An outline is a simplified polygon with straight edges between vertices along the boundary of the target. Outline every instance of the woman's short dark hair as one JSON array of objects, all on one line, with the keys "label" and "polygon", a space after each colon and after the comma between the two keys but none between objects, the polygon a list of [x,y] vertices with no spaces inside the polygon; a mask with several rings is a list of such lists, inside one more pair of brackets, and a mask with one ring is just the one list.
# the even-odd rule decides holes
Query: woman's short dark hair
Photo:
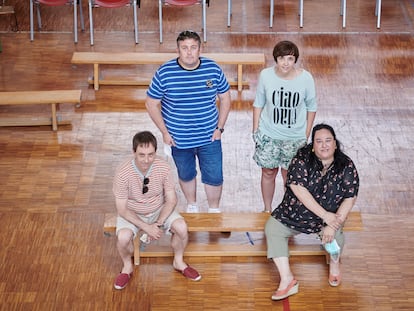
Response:
[{"label": "woman's short dark hair", "polygon": [[149,131],[143,131],[136,133],[133,138],[133,151],[136,152],[138,146],[145,146],[152,145],[155,149],[156,152],[157,148],[157,141],[155,136]]},{"label": "woman's short dark hair", "polygon": [[293,55],[295,58],[295,63],[296,63],[299,57],[299,50],[297,46],[293,42],[284,40],[286,41],[281,41],[276,44],[273,50],[273,56],[276,63],[277,63],[277,58],[281,56],[282,57],[288,55]]},{"label": "woman's short dark hair", "polygon": [[192,39],[196,41],[197,41],[199,46],[201,45],[201,39],[199,35],[195,32],[190,30],[184,30],[186,31],[182,31],[178,36],[176,42],[177,40],[177,47],[179,47],[179,42],[188,39]]}]

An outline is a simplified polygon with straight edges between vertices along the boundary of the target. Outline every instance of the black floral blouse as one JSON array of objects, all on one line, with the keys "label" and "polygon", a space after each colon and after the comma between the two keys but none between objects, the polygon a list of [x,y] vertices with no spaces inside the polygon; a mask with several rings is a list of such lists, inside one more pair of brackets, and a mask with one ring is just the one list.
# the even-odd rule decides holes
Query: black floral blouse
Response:
[{"label": "black floral blouse", "polygon": [[292,160],[288,170],[287,183],[286,191],[282,201],[276,209],[272,213],[273,217],[290,228],[305,233],[316,233],[321,231],[323,227],[323,220],[308,209],[297,198],[289,186],[291,184],[299,185],[305,187],[312,195],[317,202],[327,211],[335,213],[337,211],[344,199],[349,198],[356,197],[359,189],[359,179],[356,167],[351,159],[346,157],[347,163],[342,170],[335,170],[333,164],[323,176],[322,172],[322,165],[313,167],[310,163],[309,149],[302,148]]}]

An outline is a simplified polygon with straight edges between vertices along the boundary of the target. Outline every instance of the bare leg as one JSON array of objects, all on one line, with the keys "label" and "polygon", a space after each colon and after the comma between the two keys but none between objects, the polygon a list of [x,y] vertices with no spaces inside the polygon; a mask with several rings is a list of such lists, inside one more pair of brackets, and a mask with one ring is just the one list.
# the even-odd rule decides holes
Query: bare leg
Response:
[{"label": "bare leg", "polygon": [[119,231],[117,238],[117,247],[118,251],[123,263],[123,267],[121,271],[121,273],[125,273],[129,274],[133,272],[133,268],[132,257],[134,251],[133,238],[133,234],[131,230],[127,229],[123,229]]},{"label": "bare leg", "polygon": [[284,192],[286,189],[287,173],[288,172],[287,170],[282,168],[281,170],[282,180],[283,180]]},{"label": "bare leg", "polygon": [[278,289],[279,290],[283,290],[287,288],[294,278],[290,268],[289,259],[288,257],[279,257],[275,258],[272,258],[275,264],[276,265],[280,275],[280,283]]},{"label": "bare leg", "polygon": [[171,246],[174,252],[173,268],[183,271],[187,266],[183,259],[184,250],[188,243],[188,235],[187,226],[184,219],[178,219],[173,222],[171,226],[171,230],[173,234],[171,240]]},{"label": "bare leg", "polygon": [[262,168],[261,183],[262,196],[264,204],[264,209],[267,213],[272,211],[272,203],[275,191],[275,180],[278,172],[278,168],[272,169]]},{"label": "bare leg", "polygon": [[218,209],[219,207],[222,191],[222,185],[218,186],[213,186],[205,184],[204,186],[208,202],[209,208],[211,208]]},{"label": "bare leg", "polygon": [[194,178],[194,179],[188,182],[185,182],[181,180],[179,180],[180,185],[188,204],[196,204],[196,178]]},{"label": "bare leg", "polygon": [[331,275],[335,276],[339,276],[341,273],[340,268],[340,264],[339,260],[336,261],[331,258],[330,260],[329,269]]}]

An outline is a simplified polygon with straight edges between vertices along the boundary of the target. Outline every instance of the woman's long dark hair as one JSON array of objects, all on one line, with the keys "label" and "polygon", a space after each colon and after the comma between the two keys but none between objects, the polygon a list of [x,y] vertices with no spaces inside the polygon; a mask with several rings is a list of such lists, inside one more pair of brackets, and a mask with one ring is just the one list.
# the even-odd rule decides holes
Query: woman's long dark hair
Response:
[{"label": "woman's long dark hair", "polygon": [[304,148],[310,148],[308,149],[310,156],[310,162],[311,166],[322,170],[322,163],[317,157],[313,151],[313,146],[316,132],[322,129],[326,129],[331,133],[333,137],[336,142],[336,149],[334,153],[334,158],[333,165],[332,169],[337,172],[339,172],[343,170],[347,164],[349,160],[348,156],[342,152],[342,146],[340,142],[336,137],[334,129],[329,125],[322,123],[315,125],[312,131],[311,139],[311,143]]}]

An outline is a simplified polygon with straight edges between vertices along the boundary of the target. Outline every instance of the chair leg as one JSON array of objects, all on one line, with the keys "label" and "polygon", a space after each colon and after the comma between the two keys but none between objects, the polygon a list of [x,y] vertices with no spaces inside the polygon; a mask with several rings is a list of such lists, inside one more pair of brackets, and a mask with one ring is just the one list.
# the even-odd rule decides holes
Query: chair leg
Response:
[{"label": "chair leg", "polygon": [[94,45],[94,36],[93,32],[94,30],[93,25],[92,2],[94,0],[89,0],[89,5],[88,3],[89,11],[90,27],[90,44],[91,46]]},{"label": "chair leg", "polygon": [[16,12],[14,12],[15,27],[14,31],[17,32],[19,31],[18,22]]},{"label": "chair leg", "polygon": [[37,13],[38,25],[38,29],[41,30],[42,28],[41,18],[40,7],[40,3],[36,3],[37,9]]},{"label": "chair leg", "polygon": [[83,15],[82,0],[79,0],[78,4],[79,6],[79,10],[81,21],[81,29],[83,33],[85,30],[84,17]]},{"label": "chair leg", "polygon": [[73,7],[74,13],[73,11],[74,17],[74,26],[73,24],[74,30],[74,43],[77,43],[78,41],[77,24],[77,0],[74,0],[73,3]]},{"label": "chair leg", "polygon": [[163,39],[162,32],[163,34],[162,19],[162,4],[163,6],[162,0],[159,0],[159,31],[160,31],[159,35],[160,39],[160,43],[164,42],[163,41]]},{"label": "chair leg", "polygon": [[344,28],[346,28],[346,0],[341,0],[341,4],[342,26]]},{"label": "chair leg", "polygon": [[206,25],[207,27],[206,18],[206,0],[203,0],[202,7],[202,14],[203,30],[203,36],[204,42],[207,42],[207,32]]},{"label": "chair leg", "polygon": [[380,29],[381,11],[381,9],[382,3],[381,5],[381,0],[376,0],[376,5],[375,14],[377,17],[377,29]]},{"label": "chair leg", "polygon": [[228,10],[227,14],[228,12],[227,21],[227,27],[231,27],[231,23],[232,9],[232,0],[228,0]]},{"label": "chair leg", "polygon": [[34,39],[34,27],[33,23],[34,25],[33,18],[34,18],[33,15],[33,0],[30,0],[30,41],[33,41]]},{"label": "chair leg", "polygon": [[135,0],[133,0],[133,11],[134,25],[134,29],[135,43],[138,44],[138,24],[137,7],[137,1]]},{"label": "chair leg", "polygon": [[270,18],[269,27],[272,28],[273,26],[274,9],[274,0],[270,0]]}]

